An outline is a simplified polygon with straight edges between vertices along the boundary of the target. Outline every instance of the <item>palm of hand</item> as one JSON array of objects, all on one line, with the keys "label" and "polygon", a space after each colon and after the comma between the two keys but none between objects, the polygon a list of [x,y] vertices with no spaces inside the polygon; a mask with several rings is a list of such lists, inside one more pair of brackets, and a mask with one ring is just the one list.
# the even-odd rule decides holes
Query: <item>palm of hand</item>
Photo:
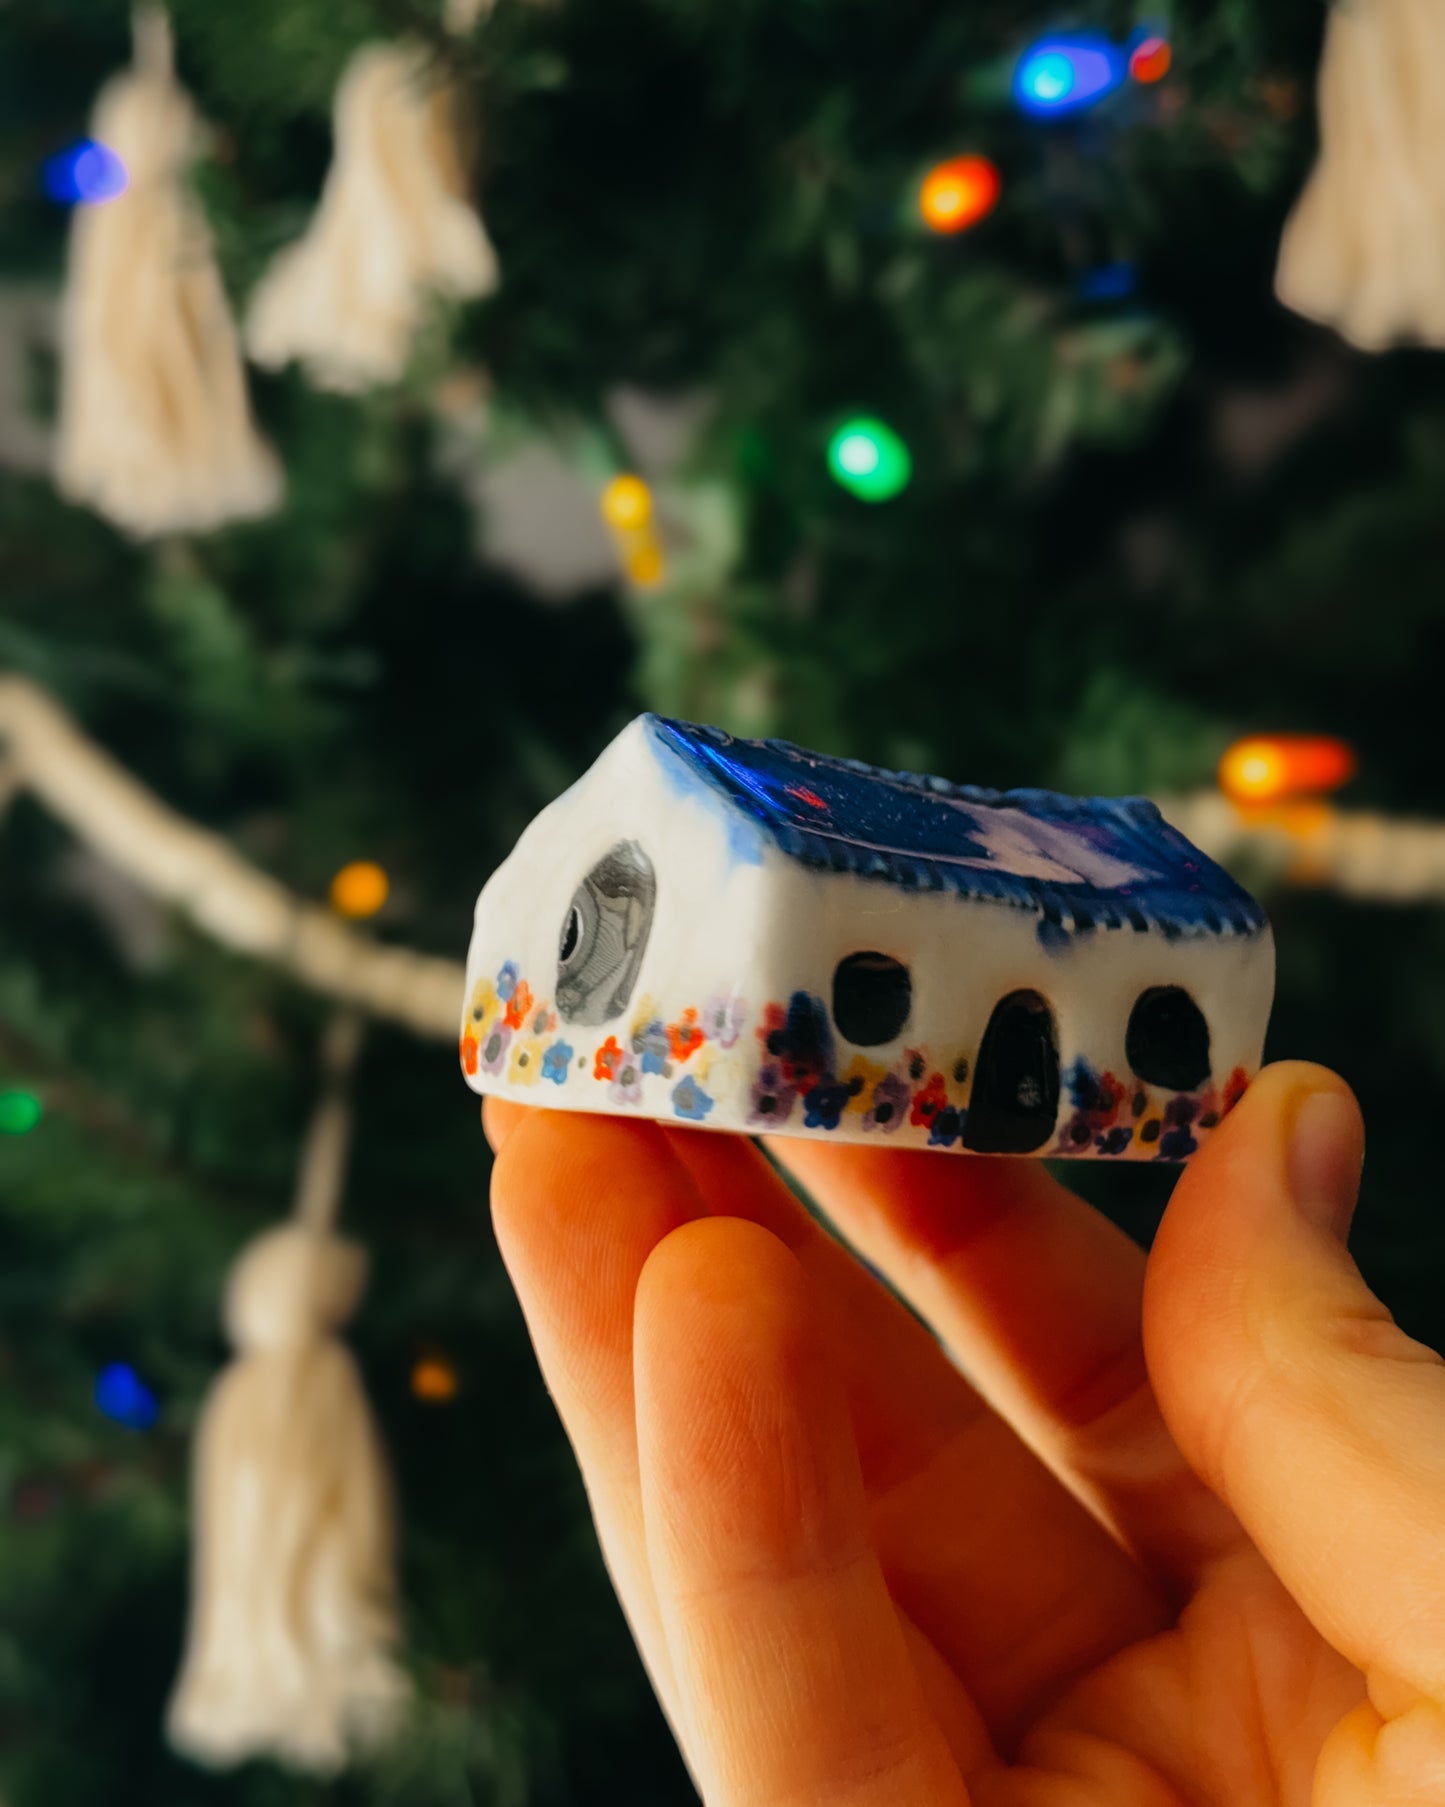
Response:
[{"label": "palm of hand", "polygon": [[[884,1287],[803,1211],[756,1150],[737,1139],[489,1105],[497,1233],[548,1382],[580,1460],[609,1567],[648,1669],[709,1807],[1417,1807],[1445,1801],[1444,1624],[1419,1603],[1445,1600],[1445,1456],[1405,1459],[1371,1439],[1374,1419],[1431,1414],[1438,1446],[1445,1364],[1400,1333],[1366,1292],[1339,1242],[1290,1204],[1285,1145],[1291,1103],[1329,1077],[1283,1067],[1266,1074],[1179,1187],[1145,1275],[1143,1254],[1034,1166],[782,1142],[776,1150],[852,1243],[925,1317],[970,1379]],[[1350,1104],[1296,1177],[1304,1190],[1329,1190],[1328,1165],[1358,1171],[1358,1125]],[[1345,1331],[1339,1348],[1309,1351],[1317,1320]],[[1400,1473],[1371,1472],[1383,1449]]]}]

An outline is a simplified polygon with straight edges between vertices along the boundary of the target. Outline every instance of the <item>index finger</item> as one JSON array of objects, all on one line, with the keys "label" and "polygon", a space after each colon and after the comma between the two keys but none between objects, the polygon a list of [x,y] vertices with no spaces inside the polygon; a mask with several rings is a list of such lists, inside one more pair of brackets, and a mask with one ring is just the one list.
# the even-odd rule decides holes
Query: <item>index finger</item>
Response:
[{"label": "index finger", "polygon": [[1141,1334],[1146,1255],[1129,1237],[1063,1187],[1035,1161],[840,1145],[802,1138],[769,1138],[767,1151],[799,1181],[851,1245],[885,1276],[930,1324],[984,1398],[1138,1559],[1155,1573],[1188,1585],[1204,1564],[1243,1540],[1237,1520],[1192,1472],[1164,1423],[1150,1384]]}]

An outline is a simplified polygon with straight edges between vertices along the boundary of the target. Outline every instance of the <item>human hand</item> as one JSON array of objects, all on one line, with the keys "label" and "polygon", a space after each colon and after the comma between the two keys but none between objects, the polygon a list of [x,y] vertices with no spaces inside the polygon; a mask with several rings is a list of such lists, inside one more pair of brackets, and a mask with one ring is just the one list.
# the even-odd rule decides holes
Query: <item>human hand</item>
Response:
[{"label": "human hand", "polygon": [[1342,1082],[1321,1068],[1286,1063],[1266,1070],[1180,1178],[1150,1257],[1033,1164],[781,1139],[768,1145],[850,1243],[911,1301],[959,1363],[794,1199],[757,1148],[741,1138],[489,1103],[494,1225],[542,1367],[583,1471],[607,1564],[640,1650],[708,1807],[1440,1807],[1445,1801],[1445,1361],[1398,1330],[1344,1249],[1364,1145],[1358,1110]]}]

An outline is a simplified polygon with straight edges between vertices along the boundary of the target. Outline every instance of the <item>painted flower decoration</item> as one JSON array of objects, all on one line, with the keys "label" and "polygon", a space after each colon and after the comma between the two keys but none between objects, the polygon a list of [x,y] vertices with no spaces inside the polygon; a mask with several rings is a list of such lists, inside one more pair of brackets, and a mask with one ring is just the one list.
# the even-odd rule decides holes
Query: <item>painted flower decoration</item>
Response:
[{"label": "painted flower decoration", "polygon": [[887,1071],[859,1053],[853,1059],[841,1077],[848,1089],[849,1097],[845,1108],[849,1111],[861,1114],[867,1110],[874,1090]]},{"label": "painted flower decoration", "polygon": [[536,1038],[529,1036],[516,1039],[513,1046],[508,1071],[508,1079],[515,1084],[531,1086],[537,1083],[541,1075],[542,1049]]},{"label": "painted flower decoration", "polygon": [[1223,1114],[1228,1114],[1238,1103],[1247,1089],[1249,1082],[1247,1074],[1243,1068],[1235,1067],[1224,1087],[1223,1106]]},{"label": "painted flower decoration", "polygon": [[504,1023],[497,1023],[490,1027],[480,1041],[479,1058],[481,1070],[494,1075],[501,1073],[513,1032]]},{"label": "painted flower decoration", "polygon": [[570,1074],[574,1051],[571,1045],[564,1041],[557,1041],[547,1048],[542,1058],[541,1069],[543,1078],[559,1086],[565,1084]]},{"label": "painted flower decoration", "polygon": [[1123,1154],[1132,1142],[1134,1132],[1132,1126],[1114,1126],[1098,1139],[1096,1145],[1099,1153],[1106,1156],[1117,1156]]},{"label": "painted flower decoration", "polygon": [[496,985],[497,995],[504,1001],[511,999],[519,977],[519,968],[515,962],[509,961],[502,966],[497,976]]},{"label": "painted flower decoration", "polygon": [[947,1104],[945,1083],[941,1073],[934,1073],[923,1088],[914,1096],[909,1121],[914,1127],[931,1127],[934,1118]]},{"label": "painted flower decoration", "polygon": [[1160,1136],[1158,1154],[1159,1158],[1174,1161],[1183,1160],[1196,1151],[1198,1144],[1191,1127],[1199,1111],[1198,1101],[1186,1095],[1173,1098],[1165,1108],[1163,1132]]},{"label": "painted flower decoration", "polygon": [[838,1127],[842,1114],[852,1094],[847,1085],[835,1079],[827,1079],[811,1088],[804,1096],[805,1127],[833,1130]]},{"label": "painted flower decoration", "polygon": [[624,1059],[624,1052],[614,1036],[609,1035],[603,1045],[596,1051],[593,1068],[593,1077],[599,1081],[610,1081],[615,1079]]},{"label": "painted flower decoration", "polygon": [[689,1121],[702,1122],[713,1107],[715,1100],[705,1092],[692,1075],[687,1075],[674,1088],[671,1095],[674,1110],[678,1116]]},{"label": "painted flower decoration", "polygon": [[1110,1072],[1099,1073],[1081,1056],[1069,1070],[1066,1083],[1076,1111],[1088,1120],[1092,1130],[1097,1132],[1112,1126],[1127,1095],[1127,1088]]},{"label": "painted flower decoration", "polygon": [[531,1032],[538,1036],[544,1036],[556,1030],[556,1017],[544,1006],[536,1012],[531,1025]]},{"label": "painted flower decoration", "polygon": [[702,1013],[702,1025],[705,1035],[723,1050],[731,1049],[736,1043],[741,1033],[746,1013],[744,1003],[735,993],[713,995],[706,1001]]},{"label": "painted flower decoration", "polygon": [[966,1114],[962,1109],[946,1104],[933,1115],[928,1145],[948,1148],[954,1146],[963,1132]]},{"label": "painted flower decoration", "polygon": [[1081,1113],[1075,1113],[1061,1129],[1057,1146],[1061,1152],[1076,1152],[1087,1147],[1093,1138],[1094,1132],[1088,1117]]},{"label": "painted flower decoration", "polygon": [[762,1065],[751,1091],[750,1125],[768,1127],[785,1123],[790,1119],[796,1098],[796,1089],[784,1080],[780,1067],[775,1061]]},{"label": "painted flower decoration", "polygon": [[680,1062],[686,1062],[703,1044],[706,1038],[698,1019],[698,1010],[690,1007],[683,1011],[679,1021],[668,1025],[667,1033],[670,1050],[673,1058]]},{"label": "painted flower decoration", "polygon": [[475,1025],[479,1025],[489,1018],[495,1010],[498,1002],[497,994],[494,986],[490,980],[483,978],[478,980],[473,989],[469,1003],[469,1013],[471,1022]]},{"label": "painted flower decoration", "polygon": [[630,1056],[621,1058],[609,1092],[609,1098],[615,1103],[633,1105],[640,1103],[642,1096],[641,1073],[638,1063]]},{"label": "painted flower decoration", "polygon": [[660,1019],[652,1019],[632,1036],[632,1050],[640,1056],[642,1072],[646,1074],[654,1074],[665,1078],[670,1076],[672,1069],[669,1057],[670,1043],[668,1028]]},{"label": "painted flower decoration", "polygon": [[908,1085],[899,1077],[890,1073],[878,1082],[873,1089],[869,1105],[862,1118],[862,1126],[865,1131],[880,1129],[886,1133],[895,1133],[907,1118],[910,1095]]},{"label": "painted flower decoration", "polygon": [[465,1073],[470,1076],[477,1072],[479,1048],[477,1037],[468,1031],[461,1037],[459,1050],[461,1064]]},{"label": "painted flower decoration", "polygon": [[506,1003],[505,1021],[508,1026],[515,1030],[521,1029],[535,1003],[534,995],[530,987],[524,979],[519,979]]}]

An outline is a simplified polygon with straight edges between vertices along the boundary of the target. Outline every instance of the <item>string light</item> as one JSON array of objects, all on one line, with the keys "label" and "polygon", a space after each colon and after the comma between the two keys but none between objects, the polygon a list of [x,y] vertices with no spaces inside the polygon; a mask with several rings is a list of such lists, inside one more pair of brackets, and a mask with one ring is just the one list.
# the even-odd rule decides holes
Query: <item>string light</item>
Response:
[{"label": "string light", "polygon": [[102,1369],[96,1378],[93,1397],[97,1409],[106,1417],[128,1429],[142,1431],[152,1429],[159,1416],[159,1403],[156,1396],[129,1363],[113,1362]]},{"label": "string light", "polygon": [[653,503],[650,488],[641,478],[633,474],[623,474],[612,479],[603,490],[600,505],[601,514],[606,523],[619,532],[630,532],[644,527],[652,519]]},{"label": "string light", "polygon": [[1131,263],[1122,261],[1099,266],[1082,274],[1076,282],[1075,293],[1080,300],[1094,302],[1122,299],[1134,293],[1138,286],[1139,275],[1137,267]]},{"label": "string light", "polygon": [[1294,735],[1246,738],[1225,752],[1218,771],[1219,788],[1236,803],[1265,804],[1291,797],[1325,794],[1339,788],[1353,776],[1358,766],[1354,751],[1339,739]]},{"label": "string light", "polygon": [[116,198],[128,185],[127,167],[114,151],[99,141],[83,139],[49,157],[41,167],[41,184],[51,199],[62,205],[97,204]]},{"label": "string light", "polygon": [[352,919],[363,919],[378,914],[389,896],[389,880],[383,868],[374,862],[356,861],[345,866],[336,873],[330,887],[331,903],[338,913]]},{"label": "string light", "polygon": [[665,562],[661,547],[655,538],[649,537],[627,550],[623,567],[630,582],[642,588],[654,587],[662,582],[665,575]]},{"label": "string light", "polygon": [[1016,66],[1013,86],[1016,102],[1025,112],[1041,116],[1057,116],[1085,109],[1116,89],[1124,79],[1124,60],[1115,46],[1099,34],[1083,33],[1041,39],[1024,52]]},{"label": "string light", "polygon": [[870,417],[857,417],[840,426],[831,439],[828,450],[829,468],[836,481],[860,499],[872,502],[888,500],[902,491],[910,480],[913,460],[905,443],[883,421]]},{"label": "string light", "polygon": [[938,234],[952,234],[962,231],[985,217],[996,206],[1001,190],[999,169],[987,158],[979,155],[964,155],[936,165],[925,177],[919,193],[919,210],[926,224]]},{"label": "string light", "polygon": [[22,1136],[37,1128],[43,1113],[41,1102],[34,1094],[23,1090],[0,1091],[0,1135]]},{"label": "string light", "polygon": [[459,1381],[455,1370],[449,1362],[438,1356],[420,1358],[414,1365],[411,1375],[411,1390],[415,1398],[426,1403],[445,1403],[454,1398],[459,1390]]},{"label": "string light", "polygon": [[1172,64],[1172,50],[1167,40],[1160,35],[1149,35],[1140,40],[1129,54],[1128,73],[1138,83],[1147,85],[1159,82],[1168,74]]}]

